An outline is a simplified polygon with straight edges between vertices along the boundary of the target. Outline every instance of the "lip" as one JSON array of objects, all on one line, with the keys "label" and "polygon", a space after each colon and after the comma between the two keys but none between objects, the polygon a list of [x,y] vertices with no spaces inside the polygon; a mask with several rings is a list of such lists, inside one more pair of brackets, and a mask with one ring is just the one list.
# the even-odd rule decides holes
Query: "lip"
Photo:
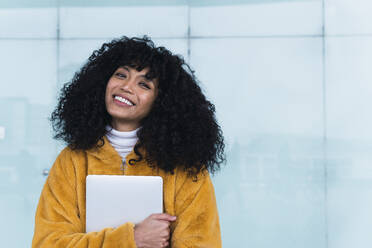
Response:
[{"label": "lip", "polygon": [[119,94],[113,94],[113,100],[119,104],[120,102],[120,105],[130,106],[132,106],[125,103],[119,101],[115,99],[115,96],[119,96],[125,99],[133,104],[134,107],[136,105],[132,100],[127,97],[123,96],[125,95]]}]

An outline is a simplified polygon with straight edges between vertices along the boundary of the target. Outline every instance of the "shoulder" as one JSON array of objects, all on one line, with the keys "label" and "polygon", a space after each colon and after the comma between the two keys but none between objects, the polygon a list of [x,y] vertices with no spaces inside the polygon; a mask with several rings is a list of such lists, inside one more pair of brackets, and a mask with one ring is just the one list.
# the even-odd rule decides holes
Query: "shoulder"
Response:
[{"label": "shoulder", "polygon": [[215,204],[214,201],[215,195],[214,190],[209,171],[205,170],[197,174],[197,178],[192,176],[188,175],[187,171],[183,170],[177,172],[176,176],[175,191],[175,212],[179,214],[183,212],[191,206],[194,206],[192,211],[200,211],[196,209],[207,207],[211,209],[210,204]]},{"label": "shoulder", "polygon": [[85,160],[84,159],[86,152],[81,150],[74,150],[67,146],[65,148],[61,150],[56,159],[51,169],[50,173],[55,173],[59,175],[60,176],[64,176],[68,178],[69,178],[74,175],[77,168],[76,168],[80,163],[81,165],[81,160]]},{"label": "shoulder", "polygon": [[211,184],[211,182],[210,173],[205,169],[194,175],[190,175],[190,173],[186,170],[182,168],[176,168],[175,173],[175,182],[176,180],[175,187],[176,195],[183,192],[187,191],[191,194],[197,193],[205,184]]},{"label": "shoulder", "polygon": [[63,148],[58,155],[56,160],[71,160],[73,161],[81,159],[86,157],[87,151],[83,150],[77,150],[73,149],[68,146],[67,146]]}]

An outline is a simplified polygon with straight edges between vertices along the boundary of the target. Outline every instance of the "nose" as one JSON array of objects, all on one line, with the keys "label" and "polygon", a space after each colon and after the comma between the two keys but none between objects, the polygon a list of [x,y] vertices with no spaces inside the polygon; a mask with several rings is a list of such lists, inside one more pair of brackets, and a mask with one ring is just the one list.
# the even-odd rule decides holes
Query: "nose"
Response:
[{"label": "nose", "polygon": [[133,93],[133,90],[134,80],[129,79],[127,80],[126,80],[121,84],[120,89],[124,91],[129,93]]}]

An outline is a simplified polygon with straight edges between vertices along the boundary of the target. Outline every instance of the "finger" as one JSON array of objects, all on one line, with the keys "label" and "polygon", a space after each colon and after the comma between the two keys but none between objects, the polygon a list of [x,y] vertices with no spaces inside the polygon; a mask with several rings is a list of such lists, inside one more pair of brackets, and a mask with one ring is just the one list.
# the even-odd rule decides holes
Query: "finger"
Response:
[{"label": "finger", "polygon": [[169,240],[170,236],[169,232],[168,232],[166,233],[165,233],[163,237],[167,240]]},{"label": "finger", "polygon": [[154,214],[151,216],[155,219],[160,220],[170,221],[174,221],[176,220],[176,216],[173,216],[166,213],[162,213],[160,214]]},{"label": "finger", "polygon": [[170,236],[170,232],[169,228],[168,228],[161,230],[161,234],[160,232],[161,237],[166,238],[164,239],[168,240]]},{"label": "finger", "polygon": [[170,225],[170,221],[167,220],[157,219],[153,221],[155,221],[160,222],[158,223],[162,223],[166,226],[169,227]]},{"label": "finger", "polygon": [[158,224],[159,228],[160,228],[165,231],[169,232],[170,230],[170,224],[172,224],[168,221],[160,220],[153,220],[159,223]]}]

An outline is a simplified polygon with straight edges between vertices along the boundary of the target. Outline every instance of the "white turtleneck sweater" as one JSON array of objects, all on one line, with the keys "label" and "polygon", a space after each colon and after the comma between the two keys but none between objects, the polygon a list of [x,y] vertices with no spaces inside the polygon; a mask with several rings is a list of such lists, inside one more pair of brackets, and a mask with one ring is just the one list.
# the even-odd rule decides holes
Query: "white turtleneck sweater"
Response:
[{"label": "white turtleneck sweater", "polygon": [[110,126],[106,126],[106,130],[107,130],[106,136],[111,145],[112,145],[122,158],[123,162],[124,161],[126,157],[132,150],[138,139],[137,135],[137,131],[141,128],[140,127],[132,131],[119,131],[114,129]]}]

